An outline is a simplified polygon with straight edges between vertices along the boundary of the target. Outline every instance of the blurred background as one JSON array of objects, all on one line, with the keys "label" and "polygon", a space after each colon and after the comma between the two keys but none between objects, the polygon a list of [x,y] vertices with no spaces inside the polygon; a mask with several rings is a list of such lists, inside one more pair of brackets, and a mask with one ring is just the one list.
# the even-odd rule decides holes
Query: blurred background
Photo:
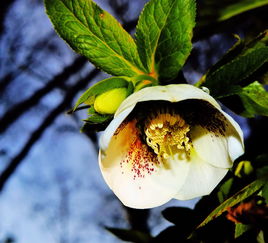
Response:
[{"label": "blurred background", "polygon": [[[98,144],[98,134],[83,134],[79,132],[82,125],[81,119],[86,118],[86,112],[82,111],[71,115],[66,114],[84,90],[95,82],[108,76],[93,67],[85,58],[77,55],[56,35],[46,14],[41,0],[1,0],[0,5],[0,242],[39,243],[47,242],[52,243],[120,242],[114,236],[105,230],[103,226],[149,230],[154,236],[170,224],[161,217],[161,211],[168,206],[182,206],[193,207],[198,199],[184,202],[173,201],[161,207],[150,210],[132,210],[124,208],[104,182],[99,170],[97,158]],[[212,1],[198,1],[198,16],[199,24],[195,30],[193,51],[183,71],[187,81],[191,83],[196,82],[213,63],[236,42],[232,33],[238,34],[242,37],[255,35],[264,30],[265,16],[266,9],[250,11],[232,19],[229,25],[214,22],[217,11]],[[140,12],[147,0],[95,0],[100,6],[114,15],[125,27],[129,32],[133,33]],[[241,125],[247,138],[254,136],[258,138],[262,132],[261,127],[268,121],[260,118],[246,120],[232,114]],[[250,127],[256,127],[260,130],[250,134]],[[217,4],[218,9],[227,1]],[[265,142],[258,149],[265,149]]]}]

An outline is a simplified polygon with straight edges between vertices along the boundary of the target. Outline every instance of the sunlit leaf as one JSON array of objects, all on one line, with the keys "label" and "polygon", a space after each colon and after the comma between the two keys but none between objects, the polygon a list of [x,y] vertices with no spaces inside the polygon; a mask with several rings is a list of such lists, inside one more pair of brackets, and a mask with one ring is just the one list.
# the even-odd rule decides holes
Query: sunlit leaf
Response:
[{"label": "sunlit leaf", "polygon": [[203,227],[204,226],[212,220],[218,217],[219,216],[229,208],[232,207],[250,196],[256,192],[261,189],[261,188],[264,184],[266,182],[267,178],[261,178],[263,179],[258,179],[253,182],[247,186],[225,201],[212,211],[212,213],[208,215],[208,216],[197,228]]},{"label": "sunlit leaf", "polygon": [[247,117],[254,117],[254,115],[259,115],[268,116],[268,93],[259,82],[256,81],[245,87],[241,89],[241,91],[237,94],[239,95],[244,106],[245,110],[242,114],[243,115]]},{"label": "sunlit leaf", "polygon": [[235,1],[235,3],[229,5],[222,9],[220,12],[218,19],[220,21],[226,20],[230,18],[245,12],[253,9],[267,5],[268,5],[268,0],[241,0],[239,1]]},{"label": "sunlit leaf", "polygon": [[77,52],[86,57],[97,67],[110,74],[118,76],[136,76],[144,73],[144,69],[139,58],[135,42],[131,36],[124,30],[119,22],[111,15],[102,9],[91,0],[45,0],[45,4],[48,16],[49,16],[58,34]]},{"label": "sunlit leaf", "polygon": [[136,36],[137,40],[138,50],[143,63],[147,68],[148,71],[154,76],[159,76],[161,79],[168,80],[176,77],[179,71],[190,53],[192,45],[191,46],[192,31],[195,24],[195,0],[151,0],[145,7],[139,19]]},{"label": "sunlit leaf", "polygon": [[250,225],[246,225],[241,223],[237,223],[235,226],[235,238],[237,238],[252,228]]}]

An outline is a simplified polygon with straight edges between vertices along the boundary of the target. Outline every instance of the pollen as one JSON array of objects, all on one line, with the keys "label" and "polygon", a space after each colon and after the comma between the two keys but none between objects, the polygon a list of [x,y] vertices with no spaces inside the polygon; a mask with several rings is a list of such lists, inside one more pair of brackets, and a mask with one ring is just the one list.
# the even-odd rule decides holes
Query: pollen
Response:
[{"label": "pollen", "polygon": [[147,145],[153,149],[154,153],[158,155],[158,157],[166,159],[178,153],[183,152],[189,153],[191,146],[189,135],[190,127],[185,121],[179,114],[162,113],[158,113],[157,115],[152,117],[147,120],[146,125],[144,130],[146,137],[146,141]]}]

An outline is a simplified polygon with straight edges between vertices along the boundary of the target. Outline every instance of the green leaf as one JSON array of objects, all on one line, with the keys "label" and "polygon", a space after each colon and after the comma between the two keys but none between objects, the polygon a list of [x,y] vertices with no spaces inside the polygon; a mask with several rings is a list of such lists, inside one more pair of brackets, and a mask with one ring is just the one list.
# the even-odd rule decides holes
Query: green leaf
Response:
[{"label": "green leaf", "polygon": [[117,228],[106,227],[106,229],[116,236],[120,239],[124,241],[128,241],[138,243],[148,243],[151,241],[152,237],[148,234],[147,233],[136,230],[119,229]]},{"label": "green leaf", "polygon": [[110,74],[117,76],[133,76],[143,74],[145,70],[140,60],[135,42],[131,36],[125,31],[117,20],[107,12],[102,9],[91,0],[45,0],[46,11],[52,22],[58,34],[77,52],[86,57],[97,67]]},{"label": "green leaf", "polygon": [[241,1],[236,1],[236,3],[229,5],[225,8],[224,8],[220,11],[218,20],[221,21],[226,20],[230,18],[245,12],[253,9],[267,5],[268,5],[268,0],[239,0]]},{"label": "green leaf", "polygon": [[241,53],[245,46],[245,42],[237,35],[234,35],[237,41],[235,43],[224,55],[217,63],[210,68],[206,75],[208,76],[214,72],[222,66],[233,60],[237,55],[241,54]]},{"label": "green leaf", "polygon": [[96,113],[92,115],[87,119],[83,121],[87,122],[85,123],[92,124],[97,124],[107,122],[107,121],[112,119],[112,115],[104,115]]},{"label": "green leaf", "polygon": [[224,96],[224,95],[228,94],[228,91],[232,85],[239,84],[239,82],[246,78],[254,72],[259,68],[266,62],[268,61],[268,47],[264,46],[265,47],[252,48],[248,49],[243,55],[240,55],[230,62],[220,68],[211,74],[207,76],[204,85],[205,86],[210,89],[212,95],[218,97]]},{"label": "green leaf", "polygon": [[[112,77],[103,80],[97,83],[85,91],[80,97],[76,103],[73,110],[74,111],[76,110],[78,106],[86,101],[87,101],[87,104],[92,105],[94,102],[96,96],[101,94],[109,90],[117,88],[128,87],[130,90],[129,89],[130,93],[133,89],[133,86],[131,82],[128,81],[126,77]],[[132,90],[131,89],[132,86]]]},{"label": "green leaf", "polygon": [[199,224],[197,228],[203,227],[204,226],[212,220],[218,217],[219,216],[229,208],[232,207],[242,201],[256,192],[261,189],[261,188],[264,184],[266,182],[267,178],[260,178],[262,179],[258,179],[253,182],[245,187],[234,195],[225,201],[212,211],[212,213],[208,215],[206,219],[200,224]]},{"label": "green leaf", "polygon": [[229,179],[223,183],[219,189],[219,190],[217,194],[220,204],[221,203],[225,200],[226,200],[228,195],[229,195],[231,188],[233,184],[234,179],[232,178]]},{"label": "green leaf", "polygon": [[196,8],[194,0],[151,0],[144,8],[138,22],[136,35],[138,50],[142,61],[148,72],[152,74],[155,78],[158,76],[160,80],[169,80],[175,78],[189,55],[192,47],[191,42],[193,28],[195,24],[195,12]]},{"label": "green leaf", "polygon": [[94,123],[88,122],[84,123],[84,124],[80,131],[83,133],[89,134],[93,132],[95,132],[104,131],[107,127],[112,118],[110,119],[106,119],[108,120],[101,122],[103,123]]},{"label": "green leaf", "polygon": [[264,232],[261,230],[258,235],[257,238],[257,243],[266,243],[265,239],[264,238]]},{"label": "green leaf", "polygon": [[89,117],[85,120],[84,121],[85,123],[81,129],[81,132],[88,133],[98,131],[102,131],[106,128],[113,117],[113,115],[103,115],[96,112],[93,106],[91,106],[88,110],[88,115]]},{"label": "green leaf", "polygon": [[242,102],[245,109],[245,110],[241,115],[248,117],[254,117],[254,115],[259,115],[268,116],[268,93],[259,82],[255,81],[249,85],[241,89],[241,90],[238,94],[240,97]]},{"label": "green leaf", "polygon": [[203,27],[203,32],[208,31],[205,29],[209,26],[215,25],[216,22],[222,22],[231,18],[239,15],[251,10],[253,10],[259,7],[262,7],[268,4],[268,0],[223,0],[219,1],[209,0],[204,0],[199,3],[198,19],[199,21],[197,22],[198,26],[196,27]]},{"label": "green leaf", "polygon": [[266,182],[262,190],[262,195],[265,199],[265,200],[268,205],[268,182]]},{"label": "green leaf", "polygon": [[[184,230],[186,230],[187,226],[192,225],[194,225],[196,220],[196,215],[195,215],[193,210],[189,208],[181,207],[169,207],[162,211],[162,214],[165,219],[174,224],[178,226]],[[186,218],[189,220],[185,221],[185,219]]]},{"label": "green leaf", "polygon": [[252,226],[243,224],[241,223],[239,223],[235,225],[235,238],[237,238],[252,228]]}]

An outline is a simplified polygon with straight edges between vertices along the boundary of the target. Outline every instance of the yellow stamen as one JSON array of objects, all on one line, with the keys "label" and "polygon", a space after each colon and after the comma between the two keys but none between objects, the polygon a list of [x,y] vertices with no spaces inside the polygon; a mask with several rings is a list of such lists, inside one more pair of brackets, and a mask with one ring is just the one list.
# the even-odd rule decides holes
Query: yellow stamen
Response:
[{"label": "yellow stamen", "polygon": [[187,133],[190,131],[190,126],[186,123],[182,117],[177,114],[164,113],[160,113],[155,117],[148,120],[146,124],[144,132],[145,132],[147,145],[151,147],[156,154],[162,158],[166,159],[171,156],[172,156],[176,153],[181,152],[187,152],[191,149],[190,140]]}]

